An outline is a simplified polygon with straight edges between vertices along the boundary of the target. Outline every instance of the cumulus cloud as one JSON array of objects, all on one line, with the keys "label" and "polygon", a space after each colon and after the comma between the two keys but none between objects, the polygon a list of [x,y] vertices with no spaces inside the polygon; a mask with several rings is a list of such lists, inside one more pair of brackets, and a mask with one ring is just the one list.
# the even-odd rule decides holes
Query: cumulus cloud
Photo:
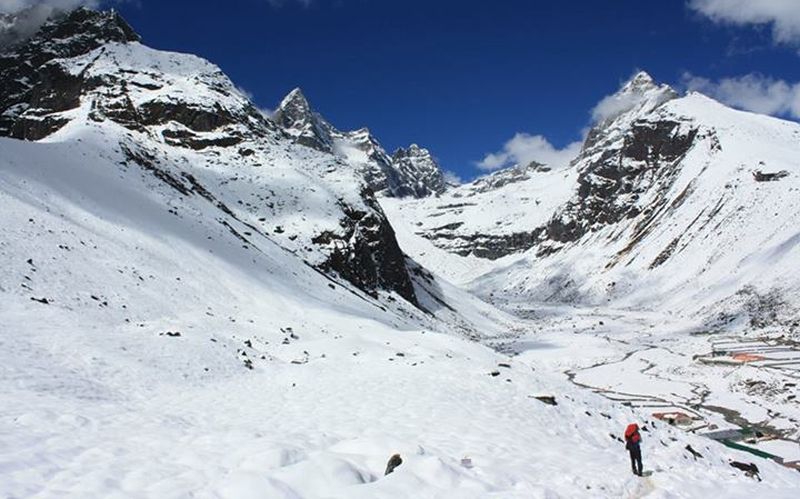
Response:
[{"label": "cumulus cloud", "polygon": [[252,101],[254,100],[254,94],[250,91],[242,86],[236,85],[236,90],[249,100]]},{"label": "cumulus cloud", "polygon": [[452,185],[460,185],[463,183],[463,179],[456,173],[452,171],[448,170],[443,170],[443,176],[446,183]]},{"label": "cumulus cloud", "polygon": [[48,8],[54,10],[68,11],[81,6],[96,8],[100,4],[100,0],[0,0],[0,13],[13,14],[27,9],[36,8]]},{"label": "cumulus cloud", "polygon": [[591,113],[592,119],[594,123],[600,123],[608,119],[614,118],[635,107],[644,100],[644,96],[636,93],[630,93],[626,94],[614,94],[606,96],[592,109]]},{"label": "cumulus cloud", "polygon": [[481,170],[494,170],[518,164],[526,165],[534,161],[556,168],[567,166],[571,160],[575,158],[580,150],[581,142],[577,141],[572,143],[561,149],[554,147],[543,135],[532,135],[525,133],[517,133],[514,137],[505,143],[500,151],[486,155],[477,165]]},{"label": "cumulus cloud", "polygon": [[759,113],[800,119],[800,83],[793,83],[755,73],[733,78],[725,78],[715,81],[688,73],[683,75],[682,81],[688,90],[697,91],[710,96],[730,106]]},{"label": "cumulus cloud", "polygon": [[0,14],[6,14],[10,16],[0,16],[0,47],[12,45],[31,37],[49,19],[61,13],[70,11],[81,6],[95,8],[99,6],[101,0],[0,0]]},{"label": "cumulus cloud", "polygon": [[773,38],[776,42],[785,44],[800,45],[800,3],[796,0],[689,0],[688,7],[718,23],[737,25],[767,25],[771,26]]}]

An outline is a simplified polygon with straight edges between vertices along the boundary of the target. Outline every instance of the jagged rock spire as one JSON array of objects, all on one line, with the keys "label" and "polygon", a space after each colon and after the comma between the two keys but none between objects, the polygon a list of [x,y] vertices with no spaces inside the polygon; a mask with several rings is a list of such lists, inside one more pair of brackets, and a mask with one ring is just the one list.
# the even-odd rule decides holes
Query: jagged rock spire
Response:
[{"label": "jagged rock spire", "polygon": [[300,144],[325,152],[333,152],[334,146],[332,137],[335,131],[331,125],[315,112],[300,88],[295,88],[286,95],[273,115],[272,120]]}]

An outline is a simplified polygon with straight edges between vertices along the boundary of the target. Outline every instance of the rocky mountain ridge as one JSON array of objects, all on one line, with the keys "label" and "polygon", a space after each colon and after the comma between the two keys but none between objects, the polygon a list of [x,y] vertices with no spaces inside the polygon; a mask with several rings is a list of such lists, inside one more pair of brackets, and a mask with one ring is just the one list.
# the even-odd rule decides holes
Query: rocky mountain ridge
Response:
[{"label": "rocky mountain ridge", "polygon": [[414,144],[406,149],[400,148],[390,156],[367,128],[344,132],[338,130],[313,109],[300,89],[296,88],[283,99],[271,118],[291,137],[299,144],[342,157],[355,166],[373,191],[383,195],[395,197],[414,197],[419,198],[441,194],[447,188],[442,170],[429,151]]}]

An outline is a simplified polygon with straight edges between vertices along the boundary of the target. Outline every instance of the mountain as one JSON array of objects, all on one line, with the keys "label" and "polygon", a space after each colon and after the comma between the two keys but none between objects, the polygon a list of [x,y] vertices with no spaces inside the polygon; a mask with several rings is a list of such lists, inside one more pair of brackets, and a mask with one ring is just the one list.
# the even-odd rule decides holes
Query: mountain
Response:
[{"label": "mountain", "polygon": [[[606,114],[590,131],[581,151],[565,171],[540,171],[534,166],[501,171],[454,190],[436,200],[384,203],[394,226],[407,226],[401,245],[417,259],[446,275],[464,280],[480,295],[498,300],[537,300],[595,304],[611,302],[630,306],[679,310],[709,318],[753,316],[752,309],[772,299],[773,312],[760,311],[776,320],[791,320],[800,297],[800,284],[789,268],[798,251],[796,243],[798,207],[793,194],[800,186],[796,162],[799,124],[730,109],[697,92],[682,96],[641,72],[605,101]],[[464,275],[457,262],[449,273],[442,251],[473,260],[489,259],[495,262],[475,264],[474,271]]]},{"label": "mountain", "polygon": [[341,133],[312,108],[300,88],[291,91],[282,101],[273,116],[273,120],[297,143],[320,151],[334,154],[342,158],[355,167],[375,193],[393,197],[415,197],[419,198],[441,194],[446,188],[444,176],[439,165],[429,152],[415,144],[405,149],[398,149],[392,156],[388,155],[379,142],[367,128]]},{"label": "mountain", "polygon": [[412,303],[417,302],[404,256],[398,247],[392,230],[375,198],[357,175],[338,158],[294,145],[241,94],[219,68],[197,57],[153,50],[138,43],[139,38],[117,14],[78,9],[62,19],[48,24],[23,46],[3,55],[0,61],[0,82],[15,90],[4,95],[1,109],[3,135],[30,140],[65,141],[77,136],[107,143],[108,152],[97,151],[110,163],[138,169],[180,199],[199,201],[217,212],[210,220],[229,228],[233,235],[255,251],[275,242],[322,271],[341,276],[359,288],[372,294],[381,289],[392,291]]},{"label": "mountain", "polygon": [[[534,162],[494,172],[470,183],[452,188],[436,199],[410,200],[381,200],[382,204],[389,214],[393,224],[398,232],[408,228],[414,236],[426,240],[425,249],[409,250],[416,254],[421,250],[429,257],[442,251],[470,259],[474,271],[469,275],[476,277],[495,260],[526,251],[538,243],[544,225],[554,211],[567,200],[577,176],[574,168],[554,170]],[[448,263],[426,261],[427,265],[460,282],[464,279],[450,272]]]}]

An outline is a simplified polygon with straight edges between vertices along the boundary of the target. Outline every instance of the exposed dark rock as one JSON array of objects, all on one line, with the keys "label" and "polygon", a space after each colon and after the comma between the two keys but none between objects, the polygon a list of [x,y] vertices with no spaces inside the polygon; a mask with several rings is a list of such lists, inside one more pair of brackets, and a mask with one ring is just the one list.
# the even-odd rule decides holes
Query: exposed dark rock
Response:
[{"label": "exposed dark rock", "polygon": [[404,462],[399,454],[394,454],[387,463],[387,466],[384,475],[385,476],[391,473]]},{"label": "exposed dark rock", "polygon": [[703,455],[695,450],[690,445],[686,444],[688,445],[684,448],[696,459],[701,458],[702,460],[703,456]]},{"label": "exposed dark rock", "polygon": [[347,217],[340,221],[342,231],[338,233],[327,231],[315,237],[312,241],[316,244],[327,246],[330,251],[328,260],[321,266],[323,270],[334,271],[359,288],[373,295],[378,288],[393,290],[413,304],[418,304],[405,263],[405,257],[398,245],[392,228],[372,194],[366,191],[361,193],[370,208],[370,212],[356,210],[349,206],[341,204]]},{"label": "exposed dark rock", "polygon": [[778,172],[770,173],[766,173],[758,170],[753,172],[754,179],[758,182],[767,182],[776,181],[789,176],[789,172],[784,170]]},{"label": "exposed dark rock", "polygon": [[177,146],[190,148],[196,150],[201,150],[210,147],[230,147],[238,144],[243,140],[239,136],[231,135],[210,139],[199,137],[195,134],[189,131],[163,130],[162,135],[166,143]]},{"label": "exposed dark rock", "polygon": [[558,405],[556,400],[554,396],[546,395],[543,395],[539,396],[534,396],[534,398],[548,405],[550,405],[554,406]]},{"label": "exposed dark rock", "polygon": [[149,102],[142,105],[140,112],[143,125],[157,125],[172,122],[177,122],[197,132],[208,132],[234,122],[235,118],[217,103],[211,109],[205,108],[197,108],[178,102]]},{"label": "exposed dark rock", "polygon": [[422,236],[433,241],[444,239],[448,240],[447,250],[462,256],[473,255],[477,257],[494,260],[510,254],[527,250],[534,246],[539,240],[539,236],[542,231],[542,228],[529,232],[522,232],[499,235],[479,234],[464,235],[451,233],[456,223],[421,233]]},{"label": "exposed dark rock", "polygon": [[272,116],[272,120],[280,127],[288,132],[291,137],[299,144],[324,152],[333,152],[334,142],[333,136],[334,130],[321,116],[312,109],[307,99],[299,88],[295,88],[285,97]]},{"label": "exposed dark rock", "polygon": [[665,120],[652,122],[644,121],[633,123],[624,138],[620,148],[605,148],[599,158],[586,166],[578,176],[578,193],[561,212],[555,214],[546,227],[547,239],[563,243],[577,240],[589,231],[639,215],[643,210],[635,201],[655,184],[664,194],[668,191],[677,173],[677,164],[686,154],[694,143],[697,128],[682,132],[680,122]]},{"label": "exposed dark rock", "polygon": [[758,467],[753,463],[745,463],[736,461],[732,461],[728,464],[733,467],[745,472],[745,475],[751,478],[755,478],[759,481],[761,481],[760,473]]}]

